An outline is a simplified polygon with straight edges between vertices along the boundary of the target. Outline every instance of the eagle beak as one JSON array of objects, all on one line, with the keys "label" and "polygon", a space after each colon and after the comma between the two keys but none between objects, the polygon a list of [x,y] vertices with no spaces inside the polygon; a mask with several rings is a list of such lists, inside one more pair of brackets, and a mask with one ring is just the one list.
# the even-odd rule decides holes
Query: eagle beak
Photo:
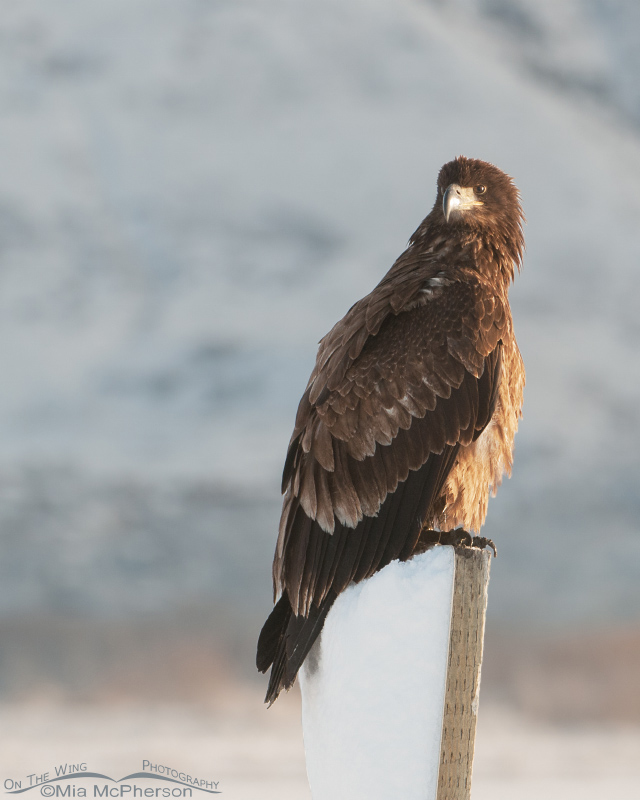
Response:
[{"label": "eagle beak", "polygon": [[446,222],[449,222],[451,215],[455,212],[462,212],[468,210],[473,207],[483,205],[483,202],[476,199],[473,189],[470,187],[462,187],[457,184],[450,184],[445,192],[443,199],[443,211]]}]

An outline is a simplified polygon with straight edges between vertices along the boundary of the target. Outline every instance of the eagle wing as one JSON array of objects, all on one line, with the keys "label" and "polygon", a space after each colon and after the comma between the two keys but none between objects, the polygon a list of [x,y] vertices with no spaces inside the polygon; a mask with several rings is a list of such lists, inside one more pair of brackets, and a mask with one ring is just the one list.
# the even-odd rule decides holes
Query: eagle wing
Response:
[{"label": "eagle wing", "polygon": [[294,617],[306,617],[330,595],[335,598],[350,582],[365,579],[395,558],[409,558],[425,521],[432,515],[460,445],[470,444],[490,422],[495,407],[501,371],[500,345],[508,323],[503,302],[475,271],[449,278],[441,271],[415,281],[393,280],[393,271],[373,292],[355,305],[320,343],[317,362],[299,407],[283,473],[284,502],[273,571],[275,592],[286,592]]}]

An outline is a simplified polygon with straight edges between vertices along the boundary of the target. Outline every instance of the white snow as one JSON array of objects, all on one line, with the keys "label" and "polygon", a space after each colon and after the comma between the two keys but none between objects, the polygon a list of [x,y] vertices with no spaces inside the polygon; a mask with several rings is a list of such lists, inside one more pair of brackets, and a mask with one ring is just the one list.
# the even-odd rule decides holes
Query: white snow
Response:
[{"label": "white snow", "polygon": [[304,664],[300,674],[303,728],[308,776],[314,800],[372,800],[394,798],[421,800],[435,797],[439,761],[455,560],[452,547],[437,547],[405,563],[394,561],[370,579],[350,587],[339,596],[326,620],[321,637]]}]

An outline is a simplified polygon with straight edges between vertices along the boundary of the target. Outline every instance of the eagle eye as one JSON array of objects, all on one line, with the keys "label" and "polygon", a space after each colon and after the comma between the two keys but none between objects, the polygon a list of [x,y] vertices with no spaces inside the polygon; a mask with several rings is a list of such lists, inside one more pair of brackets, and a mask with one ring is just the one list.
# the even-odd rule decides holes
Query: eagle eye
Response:
[{"label": "eagle eye", "polygon": [[480,184],[476,186],[474,191],[476,195],[481,195],[485,193],[486,191],[486,186]]}]

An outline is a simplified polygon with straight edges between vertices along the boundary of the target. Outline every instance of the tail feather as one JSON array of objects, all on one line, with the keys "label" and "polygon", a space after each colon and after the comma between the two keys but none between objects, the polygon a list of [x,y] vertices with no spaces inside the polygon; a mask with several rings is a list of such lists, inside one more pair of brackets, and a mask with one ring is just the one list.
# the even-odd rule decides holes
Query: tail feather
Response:
[{"label": "tail feather", "polygon": [[284,638],[292,613],[287,593],[285,591],[275,606],[264,624],[258,639],[256,662],[257,669],[264,674],[276,659],[278,652],[282,647]]},{"label": "tail feather", "polygon": [[293,684],[297,674],[310,650],[321,631],[326,617],[337,596],[334,591],[330,591],[319,606],[312,606],[308,616],[294,616],[286,592],[282,595],[265,624],[259,637],[256,663],[260,672],[266,672],[271,666],[271,672],[265,702],[271,705],[283,689],[288,690]]}]

